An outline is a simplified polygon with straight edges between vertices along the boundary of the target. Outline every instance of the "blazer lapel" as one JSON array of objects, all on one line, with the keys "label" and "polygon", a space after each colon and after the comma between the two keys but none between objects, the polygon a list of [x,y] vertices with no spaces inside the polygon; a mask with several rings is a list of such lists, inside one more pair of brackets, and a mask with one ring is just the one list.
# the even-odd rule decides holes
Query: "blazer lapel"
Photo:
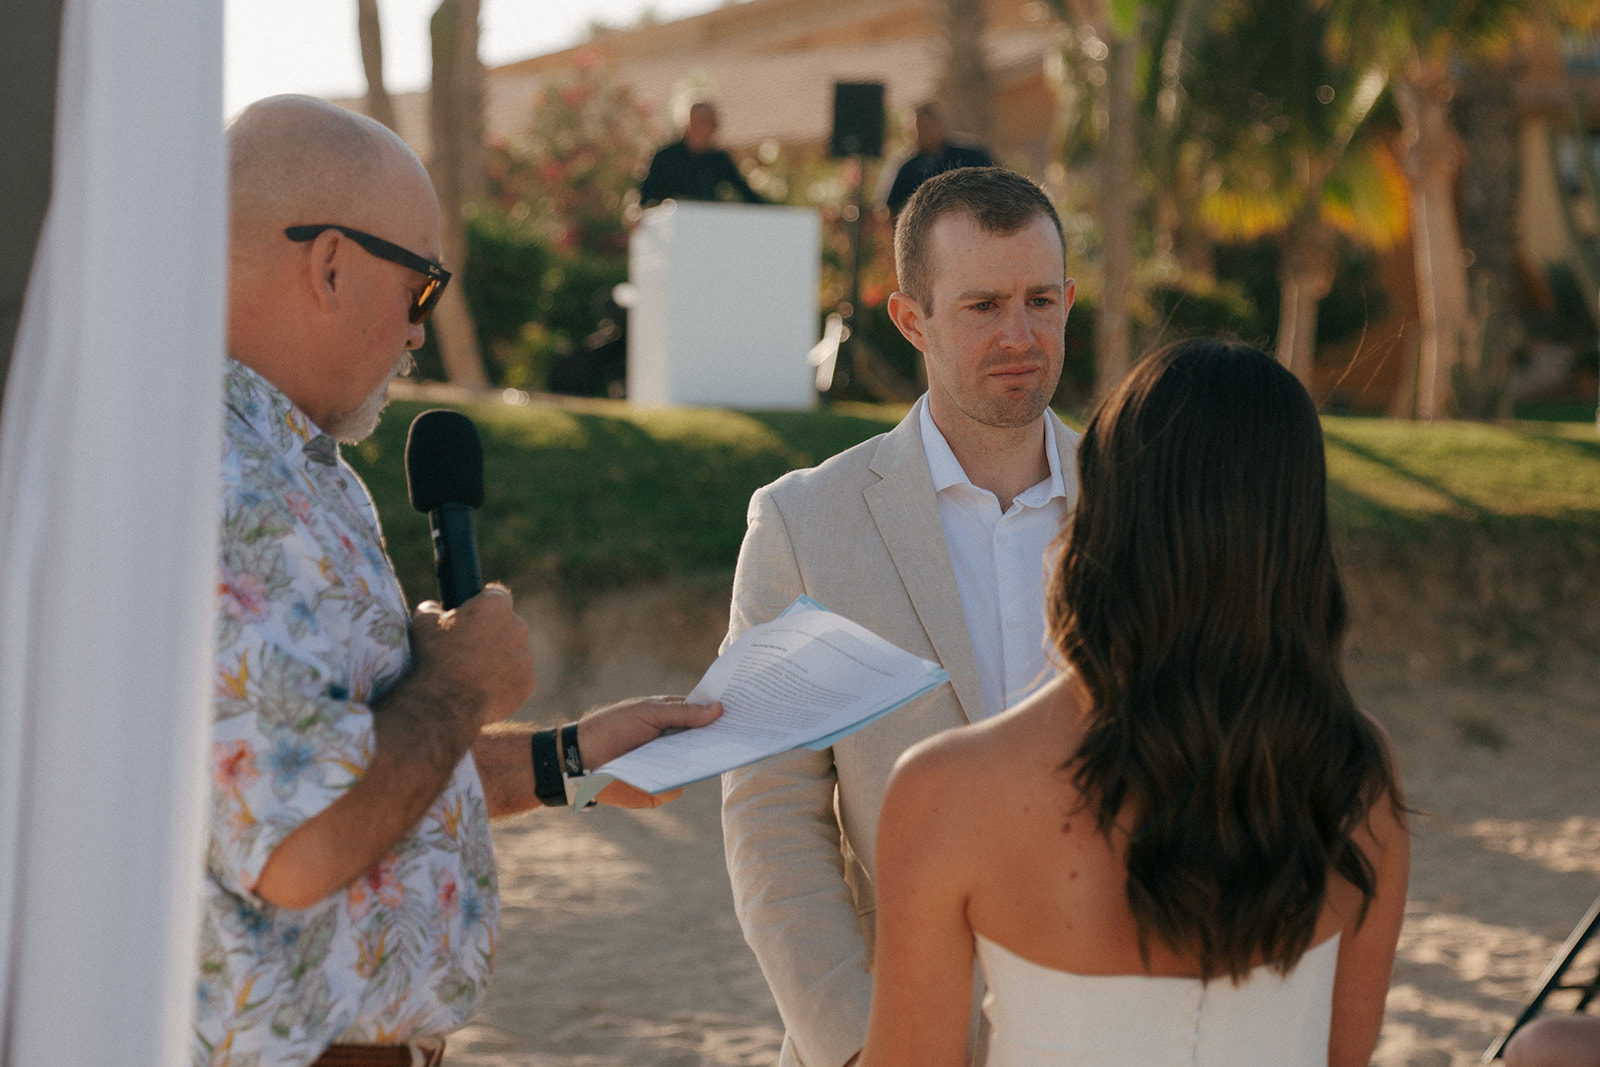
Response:
[{"label": "blazer lapel", "polygon": [[961,600],[946,545],[931,478],[923,448],[915,410],[886,436],[874,455],[870,467],[882,479],[864,490],[866,504],[924,629],[942,665],[951,675],[952,685],[964,715],[969,722],[980,721],[986,713]]}]

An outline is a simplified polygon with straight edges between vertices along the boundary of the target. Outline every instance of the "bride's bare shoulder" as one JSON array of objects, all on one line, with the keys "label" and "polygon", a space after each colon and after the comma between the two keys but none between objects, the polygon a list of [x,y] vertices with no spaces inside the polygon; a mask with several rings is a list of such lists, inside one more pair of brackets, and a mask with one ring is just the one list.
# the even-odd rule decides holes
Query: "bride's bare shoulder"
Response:
[{"label": "bride's bare shoulder", "polygon": [[1081,692],[1069,675],[1058,675],[1025,701],[983,722],[942,732],[915,745],[898,759],[893,778],[912,782],[932,780],[942,788],[978,787],[1014,777],[1020,771],[1035,764],[1057,767],[1072,755],[1081,735],[1082,707]]}]

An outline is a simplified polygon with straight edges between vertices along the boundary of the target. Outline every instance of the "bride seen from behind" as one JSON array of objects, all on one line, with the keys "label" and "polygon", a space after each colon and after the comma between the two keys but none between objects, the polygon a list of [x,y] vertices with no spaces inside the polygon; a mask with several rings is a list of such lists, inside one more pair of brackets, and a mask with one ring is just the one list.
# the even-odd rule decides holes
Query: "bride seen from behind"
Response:
[{"label": "bride seen from behind", "polygon": [[1061,673],[1032,698],[993,719],[934,737],[900,758],[881,812],[877,874],[878,918],[874,998],[862,1067],[965,1064],[975,952],[984,966],[992,1031],[987,1067],[1106,1064],[1290,1067],[1367,1065],[1377,1043],[1406,894],[1409,848],[1401,786],[1382,729],[1354,706],[1339,665],[1347,611],[1330,543],[1322,435],[1313,403],[1296,379],[1268,356],[1244,344],[1199,339],[1173,344],[1145,359],[1095,412],[1078,448],[1081,501],[1063,537],[1048,599],[1049,632]]}]

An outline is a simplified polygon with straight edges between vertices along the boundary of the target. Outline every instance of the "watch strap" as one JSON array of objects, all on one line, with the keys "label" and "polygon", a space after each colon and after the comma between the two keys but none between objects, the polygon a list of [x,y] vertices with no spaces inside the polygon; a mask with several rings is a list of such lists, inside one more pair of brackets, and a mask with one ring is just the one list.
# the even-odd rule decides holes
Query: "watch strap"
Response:
[{"label": "watch strap", "polygon": [[553,727],[533,732],[530,741],[535,794],[544,806],[566,806],[568,802],[566,788],[562,772],[562,761],[558,748],[557,731]]}]

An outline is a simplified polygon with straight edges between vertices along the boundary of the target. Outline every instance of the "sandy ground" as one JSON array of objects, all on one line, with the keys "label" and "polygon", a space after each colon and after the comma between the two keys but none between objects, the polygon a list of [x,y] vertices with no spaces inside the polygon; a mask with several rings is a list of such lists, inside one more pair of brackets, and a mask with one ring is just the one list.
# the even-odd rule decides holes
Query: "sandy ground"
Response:
[{"label": "sandy ground", "polygon": [[[1395,740],[1416,817],[1411,893],[1382,1040],[1374,1062],[1388,1067],[1474,1064],[1600,889],[1600,795],[1594,765],[1600,750],[1600,665],[1591,657],[1509,683],[1454,683],[1381,655],[1351,657],[1351,680],[1359,701],[1385,724]],[[775,1064],[782,1028],[764,981],[737,927],[722,859],[716,783],[701,783],[670,807],[654,812],[540,812],[496,826],[504,909],[497,975],[488,1002],[471,1024],[450,1042],[455,1067],[715,1067]],[[726,600],[696,609],[663,591],[626,609],[647,622],[620,626],[604,604],[585,612],[583,626],[556,624],[550,606],[525,605],[539,635],[547,695],[529,715],[553,720],[602,700],[649,691],[685,691],[714,652]]]}]

